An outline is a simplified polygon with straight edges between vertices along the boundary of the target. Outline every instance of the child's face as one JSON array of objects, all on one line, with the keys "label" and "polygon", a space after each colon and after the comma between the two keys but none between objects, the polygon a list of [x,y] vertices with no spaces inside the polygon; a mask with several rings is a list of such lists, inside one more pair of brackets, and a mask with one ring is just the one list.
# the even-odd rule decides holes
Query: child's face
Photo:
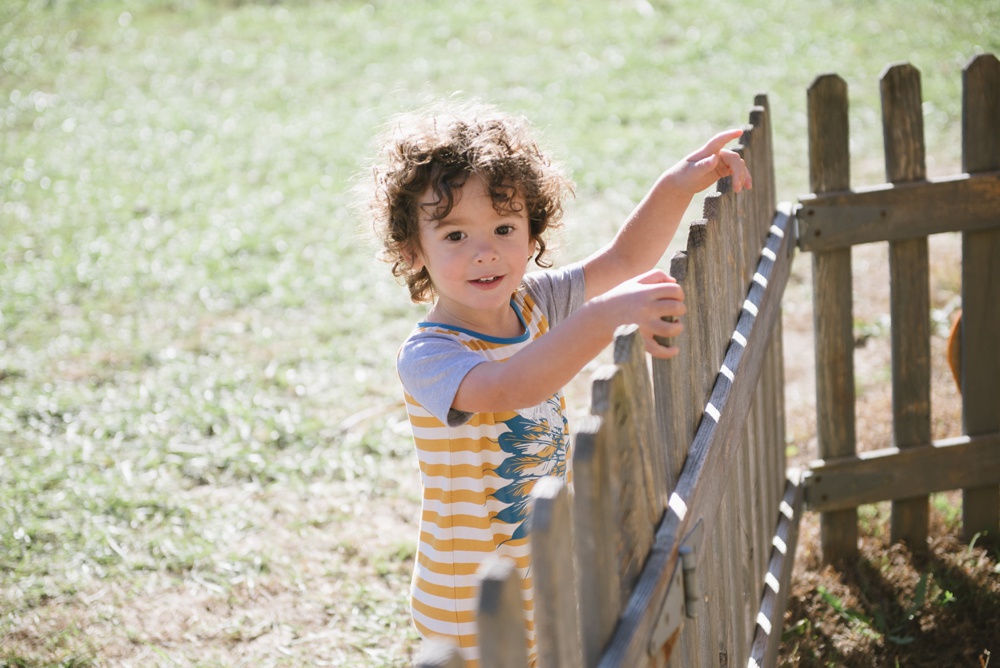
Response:
[{"label": "child's face", "polygon": [[[431,220],[432,207],[425,207],[429,213],[421,212],[419,223],[419,248],[414,255],[414,271],[426,266],[437,297],[435,309],[462,321],[467,326],[489,327],[491,323],[500,322],[510,314],[509,299],[519,286],[526,270],[527,262],[535,250],[535,244],[530,235],[528,218],[524,210],[514,213],[498,213],[482,179],[473,174],[455,194],[456,202],[446,218],[438,220]],[[436,198],[429,192],[422,197],[421,203],[432,204]]]}]

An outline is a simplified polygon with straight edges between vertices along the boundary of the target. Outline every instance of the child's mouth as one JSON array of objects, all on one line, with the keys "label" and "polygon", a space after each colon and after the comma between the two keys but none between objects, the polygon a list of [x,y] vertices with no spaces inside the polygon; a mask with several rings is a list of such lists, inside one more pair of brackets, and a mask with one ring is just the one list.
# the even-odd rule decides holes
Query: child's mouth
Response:
[{"label": "child's mouth", "polygon": [[500,281],[502,277],[498,276],[494,276],[490,277],[486,277],[472,280],[471,282],[477,284],[484,285],[488,285]]}]

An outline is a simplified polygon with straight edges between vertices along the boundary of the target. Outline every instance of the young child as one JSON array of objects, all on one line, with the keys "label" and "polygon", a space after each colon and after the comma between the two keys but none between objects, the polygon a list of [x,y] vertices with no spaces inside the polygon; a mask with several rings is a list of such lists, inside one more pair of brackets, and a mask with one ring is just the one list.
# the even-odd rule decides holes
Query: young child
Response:
[{"label": "young child", "polygon": [[374,174],[376,190],[369,205],[373,223],[395,275],[405,280],[414,302],[431,302],[429,313],[403,344],[396,361],[421,469],[423,492],[418,551],[411,591],[412,619],[422,637],[445,636],[454,640],[471,666],[479,662],[475,624],[477,567],[492,552],[513,559],[522,578],[529,647],[534,647],[532,589],[526,520],[531,489],[538,478],[551,474],[566,479],[570,457],[562,387],[611,342],[618,325],[637,323],[650,355],[668,359],[678,351],[653,339],[675,337],[683,327],[676,319],[685,313],[681,287],[655,265],[667,248],[692,197],[723,177],[731,176],[735,192],[752,186],[749,172],[738,154],[723,147],[741,135],[741,130],[723,131],[662,175],[609,244],[586,259],[561,269],[526,273],[529,259],[546,268],[546,232],[559,224],[569,183],[540,149],[524,121],[478,105],[403,117],[388,130]]}]

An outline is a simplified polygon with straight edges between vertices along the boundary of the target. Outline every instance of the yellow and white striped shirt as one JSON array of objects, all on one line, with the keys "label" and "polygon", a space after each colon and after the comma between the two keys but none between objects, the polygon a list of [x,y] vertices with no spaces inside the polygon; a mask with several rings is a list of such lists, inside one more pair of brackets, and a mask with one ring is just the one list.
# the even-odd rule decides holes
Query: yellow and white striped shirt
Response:
[{"label": "yellow and white striped shirt", "polygon": [[524,334],[513,339],[501,339],[450,326],[421,322],[403,345],[397,362],[421,471],[423,493],[418,550],[411,590],[411,608],[414,624],[423,637],[444,636],[457,641],[468,664],[478,666],[478,643],[475,624],[478,593],[476,571],[486,557],[494,553],[513,559],[522,580],[526,629],[532,654],[534,643],[533,605],[527,518],[531,491],[538,478],[551,474],[568,480],[568,433],[563,395],[559,392],[540,405],[524,410],[496,413],[462,414],[450,408],[456,390],[470,368],[485,361],[504,361],[542,335],[583,303],[583,271],[578,264],[562,270],[527,274],[522,288],[512,297],[511,305],[524,325]]}]

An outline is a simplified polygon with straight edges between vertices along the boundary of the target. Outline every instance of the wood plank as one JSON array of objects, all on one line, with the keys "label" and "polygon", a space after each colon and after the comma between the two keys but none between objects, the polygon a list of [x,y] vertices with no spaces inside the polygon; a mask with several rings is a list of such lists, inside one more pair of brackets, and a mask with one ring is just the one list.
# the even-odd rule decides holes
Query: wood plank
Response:
[{"label": "wood plank", "polygon": [[[674,358],[667,360],[656,358],[652,359],[653,395],[660,427],[665,460],[665,479],[668,495],[676,483],[694,432],[693,407],[688,398],[690,390],[690,370],[692,350],[689,344],[691,336],[690,329],[685,321],[683,331],[670,342],[680,350]],[[670,260],[670,274],[686,292],[687,254],[679,250]]]},{"label": "wood plank", "polygon": [[[775,451],[784,445],[776,442],[778,423],[784,421],[784,415],[773,402],[773,373],[770,364],[767,360],[755,393],[752,426],[749,435],[746,472],[751,502],[750,520],[752,528],[748,554],[752,563],[752,592],[758,592],[762,584],[767,556],[767,543],[773,509],[777,507],[782,492],[776,480],[784,478],[784,468],[778,469]],[[772,126],[768,96],[761,93],[754,98],[755,106],[750,113],[750,123],[753,129],[743,142],[747,144],[751,162],[751,173],[755,183],[749,198],[753,208],[748,222],[752,233],[751,243],[747,245],[748,258],[745,284],[752,280],[760,250],[766,242],[772,217],[770,213],[776,209],[776,186],[774,169]],[[780,351],[781,335],[779,326],[772,336],[771,348],[777,345]]]},{"label": "wood plank", "polygon": [[[771,455],[776,459],[776,463],[772,463],[772,491],[769,498],[777,498],[777,494],[780,490],[780,480],[786,476],[787,467],[786,434],[785,383],[783,341],[783,326],[782,317],[780,314],[775,324],[775,332],[773,336],[769,352],[771,358],[770,365],[772,377],[772,396],[770,412],[774,421],[773,425],[777,432],[770,441]],[[794,242],[789,249],[794,251]],[[771,516],[775,515],[772,508]]]},{"label": "wood plank", "polygon": [[850,157],[848,145],[849,132],[847,90],[846,82],[836,74],[826,74],[816,78],[807,91],[808,142],[809,150],[809,181],[811,191],[816,194],[848,190],[850,186]]},{"label": "wood plank", "polygon": [[[813,253],[813,298],[815,329],[817,411],[817,433],[820,456],[825,457],[851,455],[856,450],[853,351],[851,250],[847,248]],[[826,75],[816,79],[807,92],[810,171],[810,187],[814,193],[848,190],[850,182],[847,85],[838,75]],[[820,519],[820,537],[824,563],[853,559],[857,556],[857,510],[844,510],[836,513],[824,513]]]},{"label": "wood plank", "polygon": [[647,511],[651,526],[658,524],[667,503],[667,462],[665,449],[662,445],[661,427],[653,403],[653,387],[647,362],[647,355],[639,328],[634,324],[618,328],[613,345],[613,361],[621,370],[621,380],[626,412],[631,422],[645,483]]},{"label": "wood plank", "polygon": [[[696,405],[691,399],[692,393],[693,356],[698,354],[698,346],[691,344],[693,336],[691,323],[688,319],[681,336],[676,340],[681,352],[671,360],[654,360],[654,373],[658,364],[667,364],[675,366],[667,383],[654,384],[654,393],[658,400],[662,399],[670,402],[672,425],[670,431],[672,440],[668,445],[671,464],[670,477],[670,491],[675,488],[697,426],[700,404]],[[703,636],[700,619],[695,617],[686,619],[675,649],[668,657],[670,666],[698,666],[697,657],[702,645],[700,640]],[[670,272],[678,281],[687,294],[688,257],[686,251],[680,251],[671,258]],[[693,308],[688,300],[688,309]],[[662,397],[659,393],[666,390]]]},{"label": "wood plank", "polygon": [[525,668],[528,664],[527,637],[524,622],[524,612],[521,589],[521,580],[512,559],[491,555],[479,566],[480,593],[477,620],[479,634],[480,668]]},{"label": "wood plank", "polygon": [[[704,270],[698,288],[712,297],[696,317],[701,317],[709,335],[707,387],[714,393],[714,386],[739,309],[731,276],[738,268],[738,236],[733,232],[740,228],[736,203],[737,196],[731,192],[731,183],[720,181],[717,192],[705,197],[703,213],[706,224],[705,261],[695,266]],[[741,627],[736,578],[738,563],[734,544],[737,500],[732,492],[733,476],[727,476],[713,504],[716,508],[716,526],[710,530],[709,569],[716,577],[705,579],[709,602],[705,607],[708,623],[707,635],[714,640],[714,656],[725,666],[730,654],[738,651],[738,632]],[[738,437],[734,435],[733,453],[734,469],[738,448]],[[739,288],[745,291],[745,284]]]},{"label": "wood plank", "polygon": [[[963,422],[966,434],[976,435],[1000,431],[1000,348],[996,343],[1000,325],[1000,229],[987,232],[968,232],[963,235],[962,294],[962,376]],[[985,54],[977,57],[966,67],[963,76],[963,169],[971,173],[1000,169],[1000,129],[996,126],[1000,113],[1000,63],[994,55]],[[987,532],[983,538],[994,545],[1000,544],[1000,487],[966,488],[963,495],[963,533],[970,542],[979,532]],[[994,209],[995,221],[1000,222],[1000,207]]]},{"label": "wood plank", "polygon": [[[719,248],[711,237],[718,234],[715,223],[717,219],[716,202],[718,194],[710,194],[704,199],[703,218],[690,224],[686,248],[688,275],[685,295],[688,303],[686,320],[692,331],[692,374],[688,401],[694,408],[694,435],[704,421],[703,410],[719,367],[721,345],[717,338],[723,334],[715,324],[717,303],[724,300],[716,289],[714,272],[720,263],[714,252]],[[712,609],[704,606],[698,618],[700,636],[692,649],[696,665],[710,665],[718,654],[718,645],[726,640],[725,627],[717,614],[712,614]],[[705,594],[713,600],[722,598],[722,581],[716,579],[705,584]],[[720,572],[724,569],[718,550],[709,549],[707,559],[711,572]],[[721,496],[715,502],[717,509],[722,505]],[[690,461],[691,447],[685,465]]]},{"label": "wood plank", "polygon": [[800,231],[799,250],[816,252],[839,249],[861,244],[917,238],[945,232],[990,230],[998,228],[996,213],[1000,208],[1000,171],[986,171],[979,174],[964,174],[906,183],[890,184],[804,196],[800,198],[801,209],[798,215]]},{"label": "wood plank", "polygon": [[655,524],[650,512],[642,457],[637,445],[639,441],[636,424],[630,413],[629,389],[625,372],[618,365],[603,365],[594,372],[592,387],[592,414],[602,417],[602,428],[608,430],[606,441],[610,446],[607,455],[610,466],[613,495],[617,500],[617,531],[605,538],[617,537],[618,559],[623,606],[639,576],[653,540]]},{"label": "wood plank", "polygon": [[806,504],[810,510],[824,512],[892,499],[899,499],[956,489],[966,485],[977,487],[1000,483],[1000,433],[981,436],[965,436],[904,448],[888,448],[853,456],[823,460],[812,463],[803,480]]},{"label": "wood plank", "polygon": [[565,483],[556,477],[546,476],[537,481],[532,491],[531,547],[534,590],[536,642],[539,665],[555,668],[580,668],[583,664],[576,592],[576,572],[574,567],[572,530],[569,499]]},{"label": "wood plank", "polygon": [[[683,319],[684,330],[678,344],[683,346],[677,358],[668,362],[681,361],[671,388],[677,390],[671,397],[677,397],[676,417],[684,421],[673,431],[683,440],[675,444],[672,451],[678,465],[675,470],[674,489],[687,458],[691,443],[700,421],[707,394],[704,388],[705,357],[708,344],[707,336],[702,333],[701,319],[691,316],[702,308],[701,303],[711,304],[711,296],[698,290],[696,286],[694,266],[697,262],[704,261],[704,252],[696,249],[704,245],[706,221],[700,220],[690,223],[686,250],[675,257],[671,264],[671,272],[683,270],[682,274],[676,274],[684,290],[688,315]],[[685,632],[681,634],[679,652],[684,666],[696,666],[702,663],[701,654],[707,651],[706,644],[700,640],[710,632],[708,618],[703,616],[686,620]]]},{"label": "wood plank", "polygon": [[577,556],[579,613],[583,648],[583,666],[589,668],[598,664],[601,653],[611,636],[622,608],[616,542],[607,538],[615,535],[617,528],[617,501],[612,484],[607,456],[608,444],[598,416],[584,416],[576,425],[573,449],[574,492],[572,513],[575,551]]},{"label": "wood plank", "polygon": [[767,667],[776,666],[777,654],[780,648],[784,619],[784,614],[789,596],[803,505],[803,489],[796,479],[788,478],[774,533],[765,584],[761,596],[756,628],[747,668]]},{"label": "wood plank", "polygon": [[[893,434],[896,447],[903,448],[931,441],[930,387],[931,383],[930,344],[931,333],[928,241],[926,237],[890,241],[889,256],[890,265]],[[926,172],[920,72],[910,64],[892,66],[884,72],[880,82],[887,181],[895,183],[925,180]],[[891,541],[905,541],[915,554],[926,554],[929,522],[929,498],[922,497],[893,501],[891,519]]]},{"label": "wood plank", "polygon": [[773,134],[769,100],[766,94],[762,93],[755,95],[754,102],[756,108],[762,109],[763,113],[759,121],[754,116],[754,111],[751,112],[751,123],[761,130],[757,135],[758,140],[764,145],[759,158],[755,165],[755,172],[751,175],[754,180],[755,186],[753,190],[757,191],[763,198],[760,213],[765,216],[757,230],[759,243],[762,246],[766,240],[772,212],[777,211],[777,188],[775,176]]},{"label": "wood plank", "polygon": [[686,250],[687,262],[687,281],[685,287],[685,301],[686,305],[685,328],[690,329],[689,347],[692,353],[688,389],[688,399],[696,408],[692,413],[692,433],[696,430],[701,418],[698,408],[703,407],[709,391],[711,379],[718,369],[717,364],[713,367],[710,361],[712,346],[712,334],[707,316],[713,296],[702,287],[705,282],[704,275],[706,271],[702,266],[708,262],[706,246],[707,242],[707,225],[705,220],[698,220],[689,224]]},{"label": "wood plank", "polygon": [[[749,432],[752,421],[754,400],[760,387],[759,381],[751,391],[746,418],[734,435],[735,443],[733,467],[725,497],[725,518],[716,529],[720,544],[727,557],[726,568],[730,600],[724,611],[728,614],[732,640],[724,650],[727,662],[736,665],[745,665],[754,626],[753,616],[756,605],[753,581],[753,548],[749,541],[752,534],[752,510],[756,503],[750,496],[748,453],[750,447]],[[759,194],[749,190],[720,199],[720,216],[721,240],[727,262],[720,267],[726,298],[718,307],[720,331],[731,332],[736,324],[752,275],[763,245],[756,235]],[[759,150],[758,129],[751,124],[744,132],[739,149],[750,165],[755,164]]]},{"label": "wood plank", "polygon": [[710,401],[711,405],[700,425],[677,486],[670,499],[665,517],[658,530],[650,556],[600,665],[607,668],[645,665],[649,643],[655,624],[654,616],[664,603],[670,578],[678,558],[678,541],[700,520],[706,525],[705,531],[710,532],[715,522],[716,505],[733,463],[734,436],[745,421],[754,386],[758,383],[790,270],[790,244],[795,242],[790,208],[783,208],[773,222],[781,234],[769,235],[766,253],[760,260],[757,271],[765,280],[766,288],[755,282],[746,299],[754,312],[744,308],[725,359],[725,364],[733,373],[733,382],[719,374]]}]

